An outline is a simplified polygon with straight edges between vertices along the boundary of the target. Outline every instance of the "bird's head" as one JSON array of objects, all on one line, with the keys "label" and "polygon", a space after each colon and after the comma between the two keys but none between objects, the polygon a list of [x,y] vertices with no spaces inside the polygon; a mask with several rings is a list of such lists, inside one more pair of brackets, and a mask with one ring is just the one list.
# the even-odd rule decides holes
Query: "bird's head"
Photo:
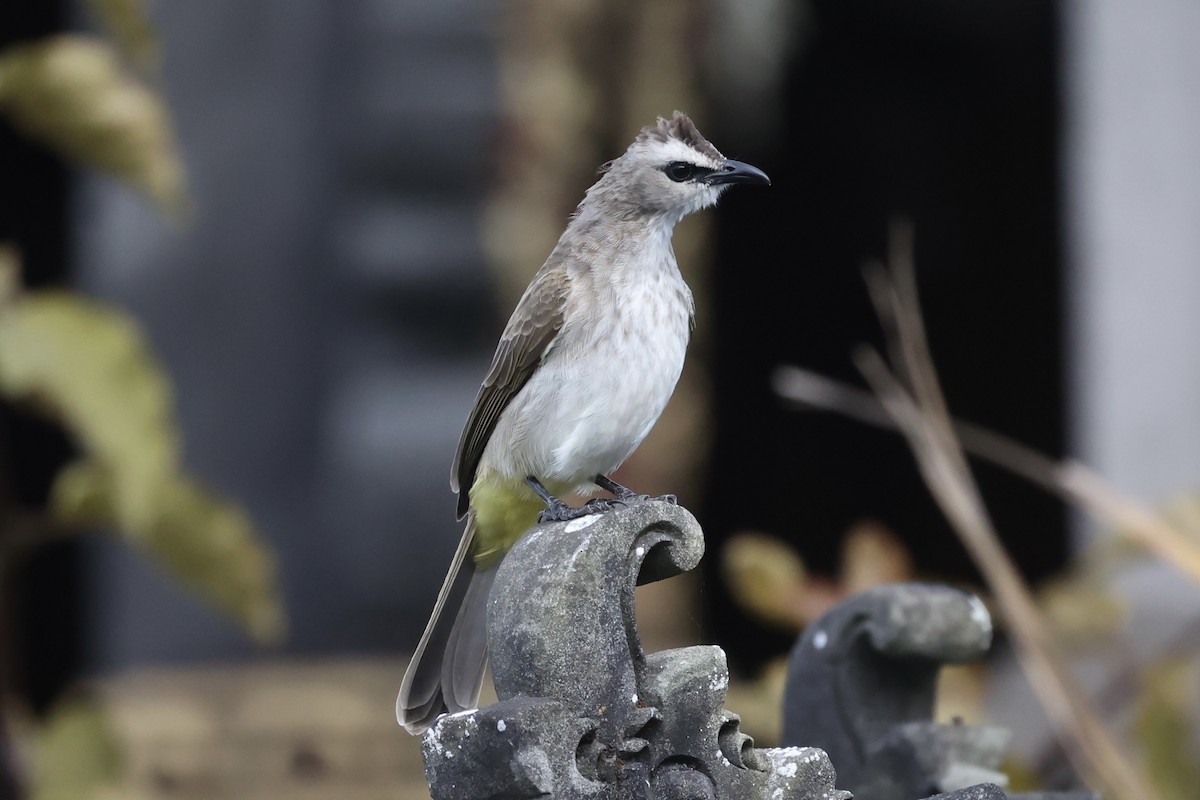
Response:
[{"label": "bird's head", "polygon": [[623,155],[606,165],[603,177],[589,192],[589,196],[597,194],[615,204],[638,209],[642,213],[660,215],[675,223],[686,215],[715,203],[724,190],[736,183],[771,184],[768,176],[756,167],[724,157],[699,131],[687,115],[677,110],[670,119],[659,118],[656,124],[645,127]]}]

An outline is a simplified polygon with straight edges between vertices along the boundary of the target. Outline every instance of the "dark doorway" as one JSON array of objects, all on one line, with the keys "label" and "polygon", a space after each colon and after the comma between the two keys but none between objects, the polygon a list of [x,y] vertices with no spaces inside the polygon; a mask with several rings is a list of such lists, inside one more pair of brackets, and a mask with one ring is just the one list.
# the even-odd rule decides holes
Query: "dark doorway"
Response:
[{"label": "dark doorway", "polygon": [[[836,572],[842,534],[859,519],[873,518],[892,528],[912,551],[922,575],[974,579],[969,560],[930,497],[901,438],[830,415],[788,411],[772,396],[768,380],[777,364],[793,363],[860,384],[848,354],[858,342],[880,340],[859,267],[865,258],[883,256],[888,221],[901,214],[914,222],[919,283],[934,356],[954,412],[1056,454],[1063,443],[1060,223],[1058,175],[1058,38],[1055,6],[1040,2],[819,2],[813,2],[811,33],[790,66],[775,151],[756,156],[775,181],[772,190],[741,196],[716,216],[719,233],[712,350],[716,414],[710,489],[703,519],[714,554],[729,536],[742,529],[764,530],[794,543],[812,570]],[[1055,501],[997,471],[982,467],[977,472],[992,514],[1011,551],[1032,580],[1059,568],[1065,559],[1064,512]],[[712,558],[705,561],[709,621],[736,664],[747,668],[787,647],[790,639],[760,627],[731,605]]]}]

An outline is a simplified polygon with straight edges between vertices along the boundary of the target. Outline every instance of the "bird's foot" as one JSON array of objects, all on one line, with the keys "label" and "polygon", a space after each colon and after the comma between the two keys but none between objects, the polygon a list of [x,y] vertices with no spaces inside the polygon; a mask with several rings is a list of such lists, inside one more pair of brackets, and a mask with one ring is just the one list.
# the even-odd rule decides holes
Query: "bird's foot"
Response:
[{"label": "bird's foot", "polygon": [[538,515],[538,523],[560,522],[568,521],[595,514],[607,512],[615,508],[620,501],[601,499],[591,500],[579,507],[573,507],[556,498]]},{"label": "bird's foot", "polygon": [[604,513],[624,506],[626,503],[620,499],[598,498],[594,498],[586,501],[583,507],[589,513]]},{"label": "bird's foot", "polygon": [[593,498],[579,507],[573,507],[554,496],[533,476],[526,477],[526,482],[546,504],[546,508],[538,514],[538,523],[564,522],[595,514],[603,513],[641,503],[659,501],[677,505],[678,501],[675,495],[669,494],[656,497],[637,493],[601,475],[596,477],[596,482],[600,487],[613,494],[614,498]]},{"label": "bird's foot", "polygon": [[672,494],[666,494],[658,496],[653,496],[645,494],[636,494],[632,493],[626,496],[616,498],[613,502],[621,506],[628,506],[650,502],[664,502],[673,505],[678,505],[678,499],[676,495]]},{"label": "bird's foot", "polygon": [[639,503],[659,501],[668,503],[672,505],[678,505],[678,498],[673,494],[667,494],[656,497],[645,494],[639,494],[603,475],[597,475],[594,482],[603,489],[613,494],[617,502],[622,506],[634,505]]}]

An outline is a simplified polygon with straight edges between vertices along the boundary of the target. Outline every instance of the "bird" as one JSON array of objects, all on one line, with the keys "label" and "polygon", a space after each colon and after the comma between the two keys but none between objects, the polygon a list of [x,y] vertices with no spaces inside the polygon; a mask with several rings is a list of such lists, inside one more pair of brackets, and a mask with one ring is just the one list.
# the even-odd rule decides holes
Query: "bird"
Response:
[{"label": "bird", "polygon": [[[608,477],[637,449],[664,410],[682,371],[695,310],[692,294],[680,272],[672,245],[673,228],[687,215],[712,205],[734,184],[771,184],[759,168],[725,157],[702,135],[688,115],[678,111],[642,129],[622,155],[602,166],[553,249],[524,292],[504,330],[459,441],[451,472],[451,488],[458,493],[457,514],[466,524],[426,629],[407,668],[397,699],[397,721],[413,735],[426,731],[440,715],[476,708],[487,662],[486,603],[502,557],[534,523],[571,519],[646,499]],[[568,506],[558,496],[571,491],[594,492],[598,487],[614,495],[612,500],[594,499],[579,507]]]}]

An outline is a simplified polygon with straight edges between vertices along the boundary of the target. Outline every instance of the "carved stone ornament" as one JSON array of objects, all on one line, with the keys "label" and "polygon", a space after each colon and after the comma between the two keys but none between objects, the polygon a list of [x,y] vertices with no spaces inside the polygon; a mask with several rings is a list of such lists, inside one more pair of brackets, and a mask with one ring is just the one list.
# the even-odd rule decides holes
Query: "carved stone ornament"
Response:
[{"label": "carved stone ornament", "polygon": [[784,708],[783,742],[802,742],[824,748],[836,766],[841,784],[850,788],[857,800],[914,800],[938,793],[936,800],[1098,800],[1090,790],[1007,795],[1002,788],[1008,778],[999,770],[1012,736],[1007,729],[989,725],[940,724],[933,721],[937,676],[943,664],[968,662],[980,658],[990,646],[993,628],[989,614],[978,598],[950,587],[916,584],[879,585],[843,601],[807,627],[791,653]]},{"label": "carved stone ornament", "polygon": [[653,501],[566,522],[541,525],[530,531],[503,560],[491,593],[488,624],[493,676],[499,702],[490,706],[440,718],[423,738],[426,776],[434,800],[524,800],[528,798],[615,800],[849,800],[850,794],[834,789],[835,771],[824,751],[809,746],[759,750],[741,729],[739,717],[723,708],[729,675],[723,650],[714,646],[698,646],[645,654],[636,630],[634,586],[671,577],[697,567],[704,550],[703,535],[693,515],[676,505]]}]

